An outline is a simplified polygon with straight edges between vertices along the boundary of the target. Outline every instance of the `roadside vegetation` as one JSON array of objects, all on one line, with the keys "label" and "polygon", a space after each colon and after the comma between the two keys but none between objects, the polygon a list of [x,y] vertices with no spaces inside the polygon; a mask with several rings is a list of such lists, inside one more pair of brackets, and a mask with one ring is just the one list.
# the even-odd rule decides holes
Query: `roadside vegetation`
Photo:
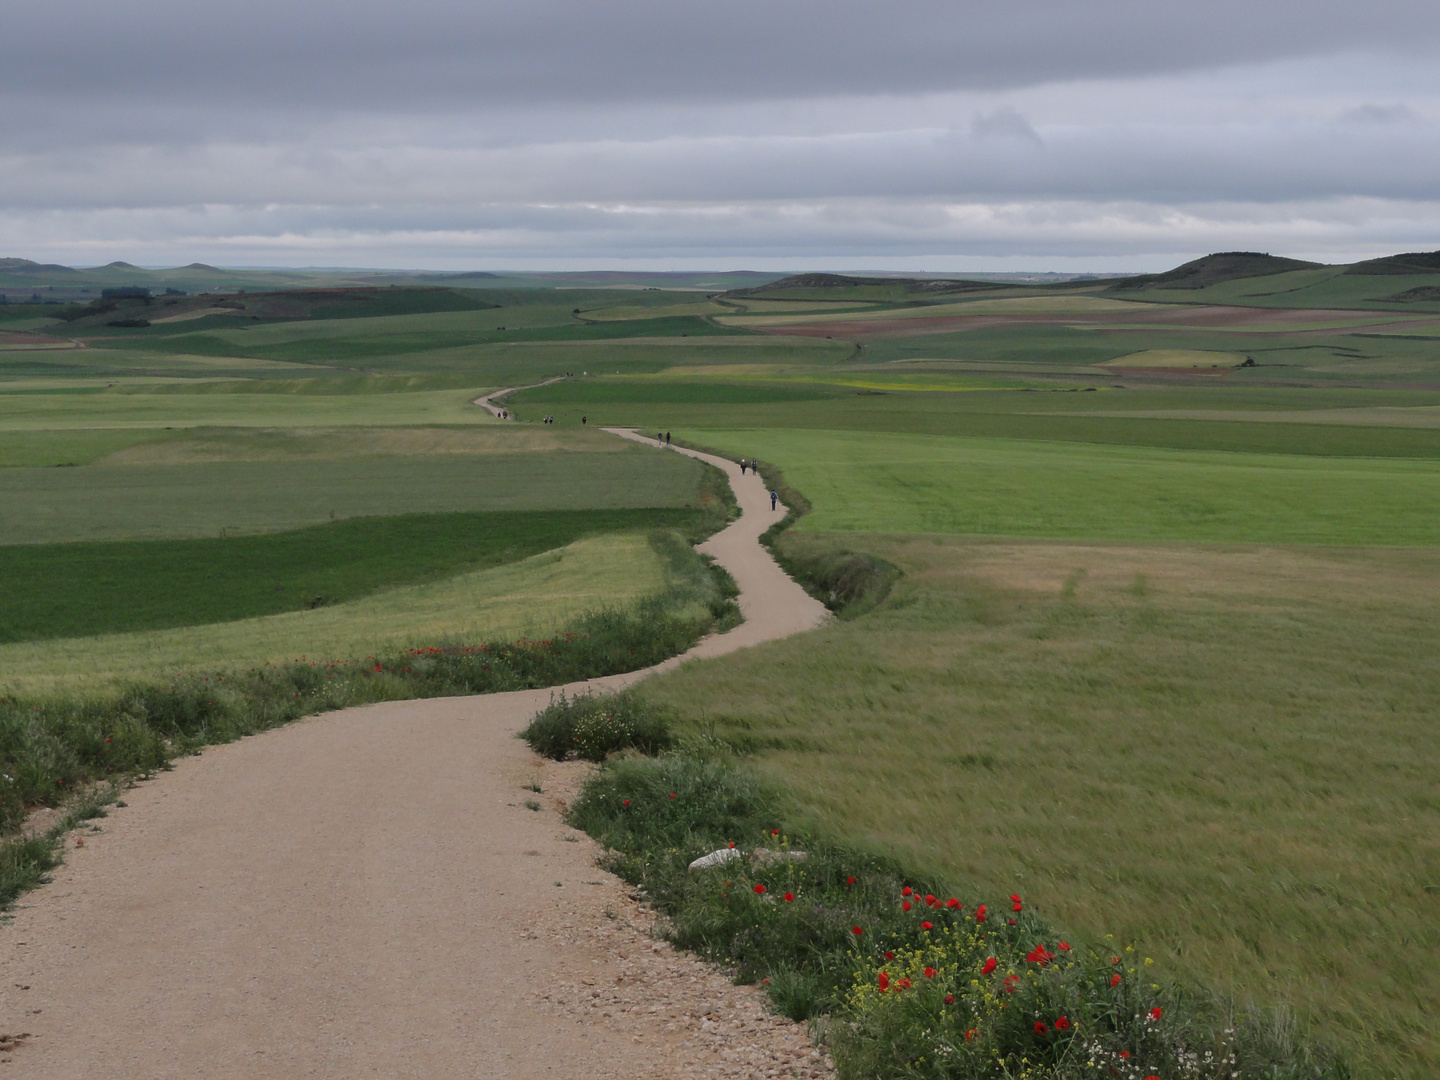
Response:
[{"label": "roadside vegetation", "polygon": [[[569,752],[592,761],[630,746],[591,777],[570,812],[570,821],[607,846],[606,866],[640,889],[665,917],[665,937],[727,967],[742,983],[762,983],[777,1012],[814,1023],[847,1080],[923,1077],[944,1080],[1180,1076],[1206,1080],[1235,1076],[1313,1078],[1349,1076],[1343,1065],[1283,1017],[1264,1016],[1176,978],[1135,946],[1109,937],[1072,944],[1018,893],[932,878],[896,860],[811,834],[789,832],[796,808],[776,784],[723,743],[699,734],[678,741],[664,713],[626,693],[557,703],[538,715],[523,735],[538,752],[563,759]],[[698,872],[687,869],[691,861],[716,852],[715,864]]]}]

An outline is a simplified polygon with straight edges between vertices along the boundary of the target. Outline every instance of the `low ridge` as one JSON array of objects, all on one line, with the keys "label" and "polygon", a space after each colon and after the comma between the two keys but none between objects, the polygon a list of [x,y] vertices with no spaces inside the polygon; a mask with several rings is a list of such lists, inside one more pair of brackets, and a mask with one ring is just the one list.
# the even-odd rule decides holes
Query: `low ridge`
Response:
[{"label": "low ridge", "polygon": [[1229,280],[1266,276],[1300,270],[1321,268],[1323,264],[1275,256],[1265,253],[1236,251],[1210,254],[1159,274],[1142,275],[1126,278],[1110,287],[1111,291],[1123,291],[1152,287],[1176,289],[1199,289]]},{"label": "low ridge", "polygon": [[1344,272],[1351,275],[1367,275],[1371,276],[1432,274],[1440,271],[1440,251],[1404,253],[1358,262],[1348,267]]}]

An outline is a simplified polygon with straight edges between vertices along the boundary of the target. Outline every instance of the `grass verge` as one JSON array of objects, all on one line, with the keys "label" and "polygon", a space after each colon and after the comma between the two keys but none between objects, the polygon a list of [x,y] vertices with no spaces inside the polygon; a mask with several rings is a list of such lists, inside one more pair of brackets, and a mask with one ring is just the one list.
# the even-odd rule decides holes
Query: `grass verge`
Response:
[{"label": "grass verge", "polygon": [[[1106,939],[1072,945],[1027,906],[1019,895],[956,897],[900,864],[818,836],[788,835],[784,823],[793,813],[780,790],[714,740],[699,737],[658,755],[616,754],[587,782],[569,820],[607,846],[609,869],[644,891],[667,920],[663,931],[671,941],[730,968],[738,982],[763,982],[776,1010],[795,1019],[811,1019],[830,1048],[843,1078],[977,1080],[1184,1077],[1340,1078],[1349,1075],[1343,1063],[1299,1032],[1288,1018],[1240,1010],[1213,993],[1168,978],[1133,947]],[[674,743],[662,713],[619,695],[588,700],[585,715],[623,715],[647,729],[651,748]],[[526,735],[544,753],[557,710],[542,713]],[[717,865],[691,872],[690,861],[714,851]]]}]

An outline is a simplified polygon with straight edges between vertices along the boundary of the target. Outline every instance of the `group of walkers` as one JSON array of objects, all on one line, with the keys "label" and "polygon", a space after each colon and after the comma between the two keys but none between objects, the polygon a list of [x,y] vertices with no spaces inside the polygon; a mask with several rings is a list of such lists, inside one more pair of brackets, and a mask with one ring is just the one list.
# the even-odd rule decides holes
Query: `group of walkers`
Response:
[{"label": "group of walkers", "polygon": [[[758,477],[758,461],[754,458],[747,460],[742,458],[739,463],[742,476],[745,475],[748,466],[749,471]],[[772,511],[778,510],[778,492],[772,489],[769,493]]]}]

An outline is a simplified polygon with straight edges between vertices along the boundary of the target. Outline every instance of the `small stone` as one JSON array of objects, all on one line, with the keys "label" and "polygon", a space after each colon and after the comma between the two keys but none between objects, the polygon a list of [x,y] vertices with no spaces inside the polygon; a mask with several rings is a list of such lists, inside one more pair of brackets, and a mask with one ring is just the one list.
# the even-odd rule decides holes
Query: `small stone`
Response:
[{"label": "small stone", "polygon": [[742,858],[741,852],[734,848],[727,848],[714,851],[697,859],[690,863],[688,869],[693,872],[723,865],[729,862]]}]

